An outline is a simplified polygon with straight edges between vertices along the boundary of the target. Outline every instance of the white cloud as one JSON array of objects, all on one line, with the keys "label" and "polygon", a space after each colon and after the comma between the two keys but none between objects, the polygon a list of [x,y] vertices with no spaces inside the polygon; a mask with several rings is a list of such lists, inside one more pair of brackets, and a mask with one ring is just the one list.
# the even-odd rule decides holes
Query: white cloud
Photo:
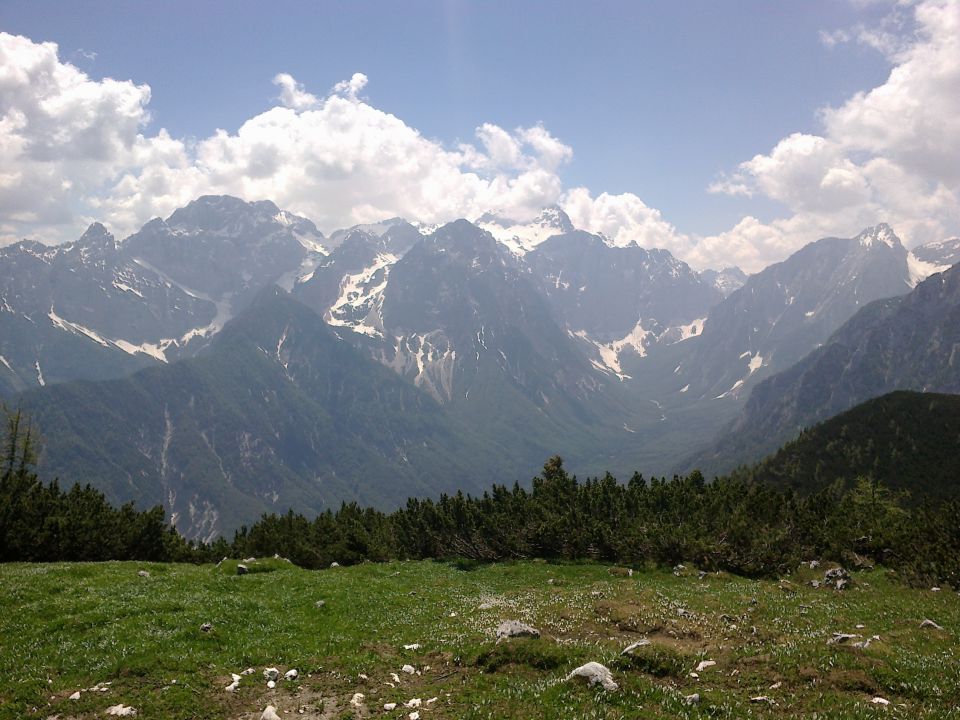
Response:
[{"label": "white cloud", "polygon": [[614,244],[622,246],[636,244],[648,248],[665,248],[682,257],[690,250],[690,242],[687,237],[678,233],[674,226],[663,219],[659,211],[646,205],[639,197],[631,193],[615,195],[604,193],[594,198],[586,187],[577,187],[564,194],[561,204],[575,226],[594,232],[604,233]]},{"label": "white cloud", "polygon": [[149,86],[107,79],[96,83],[72,65],[59,62],[55,43],[35,43],[27,38],[0,33],[0,221],[5,227],[0,239],[11,240],[24,231],[49,239],[66,225],[68,231],[76,229],[74,222],[87,197],[94,195],[129,163],[129,159],[140,140],[139,131],[149,118],[146,108],[150,98]]},{"label": "white cloud", "polygon": [[949,0],[926,0],[915,5],[895,8],[877,29],[862,27],[820,35],[827,45],[853,39],[884,52],[893,65],[887,81],[872,90],[855,94],[840,106],[821,110],[822,135],[794,134],[782,139],[772,150],[741,163],[736,172],[711,184],[709,191],[748,196],[762,195],[781,202],[792,214],[766,224],[749,217],[727,232],[702,240],[691,258],[709,264],[730,256],[747,269],[757,269],[820,236],[852,234],[869,224],[887,220],[909,245],[960,233],[960,3]]},{"label": "white cloud", "polygon": [[278,73],[273,80],[274,84],[280,87],[280,94],[279,99],[284,106],[296,110],[302,110],[315,107],[320,101],[313,95],[305,91],[302,85],[296,82],[292,76],[286,73]]},{"label": "white cloud", "polygon": [[236,131],[218,130],[208,137],[189,143],[162,130],[147,136],[149,86],[106,79],[97,81],[57,57],[57,45],[0,33],[0,242],[10,242],[26,234],[43,240],[74,239],[91,216],[104,220],[119,236],[133,231],[152,217],[164,216],[202,193],[228,193],[249,199],[268,199],[312,219],[325,230],[400,215],[430,223],[477,215],[494,208],[521,218],[559,200],[564,190],[557,170],[572,157],[572,150],[540,125],[510,131],[488,123],[477,128],[477,143],[449,149],[359,97],[369,80],[361,72],[334,86],[326,98],[311,94],[288,73],[275,75],[280,104],[244,122]]}]

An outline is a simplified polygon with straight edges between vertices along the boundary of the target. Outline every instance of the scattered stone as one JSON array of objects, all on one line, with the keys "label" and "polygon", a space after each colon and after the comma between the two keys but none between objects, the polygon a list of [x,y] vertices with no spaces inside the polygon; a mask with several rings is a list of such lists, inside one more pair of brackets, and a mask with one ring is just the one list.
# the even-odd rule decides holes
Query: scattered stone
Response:
[{"label": "scattered stone", "polygon": [[850,640],[860,637],[860,635],[846,633],[834,632],[831,638],[827,640],[827,645],[836,644],[843,644]]},{"label": "scattered stone", "polygon": [[677,565],[673,567],[673,574],[677,576],[678,576],[686,569],[684,565],[682,564],[677,564]]},{"label": "scattered stone", "polygon": [[413,643],[411,644],[407,644],[403,646],[405,650],[414,650],[412,651],[420,650],[422,646],[418,643]]},{"label": "scattered stone", "polygon": [[812,569],[817,569],[820,565],[820,561],[818,560],[811,560],[809,563],[809,568]]},{"label": "scattered stone", "polygon": [[931,628],[936,630],[943,631],[943,627],[942,627],[935,622],[929,619],[924,619],[920,624],[920,629],[927,628]]},{"label": "scattered stone", "polygon": [[699,675],[697,672],[693,671],[689,673],[689,677],[690,677],[694,679],[699,679]]},{"label": "scattered stone", "polygon": [[890,705],[890,701],[884,698],[879,696],[872,697],[871,703],[874,704],[884,706]]},{"label": "scattered stone", "polygon": [[141,577],[146,578],[150,577],[150,572],[145,570],[142,570],[138,571],[138,576]]},{"label": "scattered stone", "polygon": [[322,600],[317,600],[315,603],[315,607],[319,608],[323,608],[326,605],[325,600],[320,599]]},{"label": "scattered stone", "polygon": [[360,707],[363,705],[365,697],[363,693],[355,693],[350,701],[350,705],[354,707]]},{"label": "scattered stone", "polygon": [[256,562],[256,558],[254,557],[249,557],[244,559],[243,560],[244,563],[251,563]]},{"label": "scattered stone", "polygon": [[591,661],[573,670],[566,678],[567,681],[577,678],[585,678],[590,685],[599,684],[607,691],[616,691],[618,687],[609,669],[603,665],[597,662]]},{"label": "scattered stone", "polygon": [[483,602],[478,606],[478,610],[484,611],[493,609],[495,607],[493,603],[487,602]]},{"label": "scattered stone", "polygon": [[416,671],[414,667],[408,664],[404,664],[401,669],[401,672],[412,675],[416,673]]},{"label": "scattered stone", "polygon": [[274,706],[268,705],[264,710],[260,716],[260,720],[281,720],[279,715],[278,715]]},{"label": "scattered stone", "polygon": [[284,675],[285,680],[292,681],[296,680],[299,674],[297,669],[289,669]]},{"label": "scattered stone", "polygon": [[276,681],[270,679],[267,683],[267,688],[270,689],[274,689],[276,686]]},{"label": "scattered stone", "polygon": [[246,669],[239,674],[243,675],[250,675],[255,673],[255,669],[253,668],[248,668]]},{"label": "scattered stone", "polygon": [[238,689],[239,685],[239,681],[234,679],[229,685],[225,687],[225,691],[230,693],[234,692]]},{"label": "scattered stone", "polygon": [[540,632],[534,628],[518,621],[512,620],[502,622],[497,628],[496,633],[497,641],[513,637],[525,637],[540,638]]},{"label": "scattered stone", "polygon": [[839,566],[826,571],[824,575],[824,584],[833,587],[838,590],[842,590],[852,583],[851,577],[848,571],[842,567]]},{"label": "scattered stone", "polygon": [[81,696],[81,692],[80,691],[76,691],[76,692],[69,696],[69,699],[75,701],[80,700]]},{"label": "scattered stone", "polygon": [[390,674],[392,679],[394,683],[400,683],[400,679],[397,673],[391,672]]},{"label": "scattered stone", "polygon": [[770,686],[768,689],[773,690],[779,689],[782,685],[782,681],[778,681]]},{"label": "scattered stone", "polygon": [[246,565],[241,563],[237,565],[237,575],[243,575],[248,574],[249,569]]},{"label": "scattered stone", "polygon": [[413,698],[403,704],[407,708],[419,708],[422,704],[422,700],[419,698]]},{"label": "scattered stone", "polygon": [[775,704],[773,700],[766,696],[758,696],[754,697],[751,697],[750,700],[751,703],[762,703]]},{"label": "scattered stone", "polygon": [[706,577],[708,573],[702,570],[698,572],[698,580],[702,580]]},{"label": "scattered stone", "polygon": [[131,717],[137,715],[137,710],[131,706],[126,706],[121,703],[107,708],[105,712],[106,715],[125,717]]},{"label": "scattered stone", "polygon": [[859,623],[855,625],[856,630],[857,629],[863,629],[867,626],[863,625],[865,624]]},{"label": "scattered stone", "polygon": [[677,611],[678,616],[688,618],[692,618],[693,614],[688,610],[684,608],[678,608]]},{"label": "scattered stone", "polygon": [[[239,682],[242,678],[241,674],[231,673],[231,677],[232,681],[237,682]],[[174,684],[176,683],[175,679],[174,681],[173,680]]]},{"label": "scattered stone", "polygon": [[935,586],[931,588],[932,593],[933,592],[940,592],[942,588]]},{"label": "scattered stone", "polygon": [[419,720],[420,718],[420,713],[416,711],[409,713],[408,720]]},{"label": "scattered stone", "polygon": [[640,640],[627,646],[621,653],[621,655],[628,655],[632,654],[632,652],[640,647],[649,646],[651,643],[649,639],[644,638]]},{"label": "scattered stone", "polygon": [[388,702],[383,705],[383,710],[389,712],[389,711],[393,711],[397,707],[397,703],[393,702]]},{"label": "scattered stone", "polygon": [[816,580],[814,580],[810,582],[811,587],[815,588],[813,589],[818,589],[821,585],[820,581]]},{"label": "scattered stone", "polygon": [[684,697],[685,704],[690,705],[694,705],[699,704],[701,699],[699,693],[693,693],[695,694],[688,695]]},{"label": "scattered stone", "polygon": [[335,561],[330,564],[330,568],[335,568],[340,567],[340,564]]},{"label": "scattered stone", "polygon": [[200,630],[205,633],[209,633],[212,630],[213,626],[211,623],[207,622],[205,623],[204,623],[200,626]]},{"label": "scattered stone", "polygon": [[263,675],[265,679],[274,681],[278,679],[279,675],[279,670],[274,667],[270,667],[263,670]]},{"label": "scattered stone", "polygon": [[716,665],[716,662],[711,660],[702,660],[697,666],[695,670],[699,673],[708,668]]},{"label": "scattered stone", "polygon": [[871,637],[859,642],[853,643],[852,647],[860,649],[864,649],[868,648],[871,642],[880,640],[880,635],[875,635]]}]

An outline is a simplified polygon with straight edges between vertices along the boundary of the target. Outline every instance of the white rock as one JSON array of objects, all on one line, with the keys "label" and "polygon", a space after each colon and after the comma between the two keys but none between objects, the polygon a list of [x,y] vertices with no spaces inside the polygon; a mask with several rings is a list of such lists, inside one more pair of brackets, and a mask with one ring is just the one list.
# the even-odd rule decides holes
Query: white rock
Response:
[{"label": "white rock", "polygon": [[403,704],[407,708],[419,708],[422,704],[422,700],[419,698],[413,698]]},{"label": "white rock", "polygon": [[76,691],[71,695],[69,697],[70,700],[76,701],[80,699],[81,697],[81,693],[80,691]]},{"label": "white rock", "polygon": [[612,674],[608,668],[597,662],[591,661],[573,670],[566,678],[567,681],[577,678],[583,678],[587,680],[590,685],[601,684],[606,691],[614,691],[618,689],[618,685],[614,680]]},{"label": "white rock", "polygon": [[267,683],[267,688],[270,689],[274,689],[276,686],[276,681],[270,679]]},{"label": "white rock", "polygon": [[403,646],[405,650],[417,650],[421,649],[422,646],[418,643],[415,643],[411,644],[407,644]]},{"label": "white rock", "polygon": [[331,568],[335,568],[340,567],[339,563],[338,563],[334,561],[330,565]]},{"label": "white rock", "polygon": [[277,680],[279,676],[279,671],[276,667],[267,668],[263,671],[263,675],[265,679],[273,681]]},{"label": "white rock", "polygon": [[644,646],[648,646],[651,644],[650,640],[645,638],[638,641],[627,646],[621,653],[621,655],[629,655],[635,650],[639,648]]},{"label": "white rock", "polygon": [[711,660],[704,660],[699,663],[695,669],[698,673],[708,668],[716,665],[716,662]]},{"label": "white rock", "polygon": [[846,633],[834,632],[831,638],[827,640],[827,644],[841,644],[845,643],[850,640],[860,637],[860,635]]},{"label": "white rock", "polygon": [[508,638],[515,637],[526,637],[539,638],[540,634],[538,630],[530,626],[515,620],[509,620],[501,623],[496,630],[496,636],[498,641]]},{"label": "white rock", "polygon": [[490,602],[483,602],[478,606],[478,610],[484,611],[493,609],[496,606]]},{"label": "white rock", "polygon": [[926,628],[928,627],[937,630],[943,630],[943,628],[935,622],[929,619],[924,619],[921,623],[919,627],[922,628]]},{"label": "white rock", "polygon": [[145,570],[141,570],[137,572],[139,577],[143,577],[145,578],[150,577],[150,573]]},{"label": "white rock", "polygon": [[407,674],[413,675],[416,671],[414,667],[408,664],[402,665],[401,671]]},{"label": "white rock", "polygon": [[125,717],[135,716],[138,712],[134,707],[126,706],[121,703],[107,708],[105,712],[106,715]]},{"label": "white rock", "polygon": [[688,695],[684,697],[684,700],[687,705],[691,705],[698,704],[701,699],[699,693],[693,693],[695,694]]},{"label": "white rock", "polygon": [[872,697],[871,703],[879,705],[886,706],[890,704],[890,701],[884,698],[879,696]]},{"label": "white rock", "polygon": [[297,669],[291,669],[284,674],[284,678],[289,681],[296,680],[299,674]]},{"label": "white rock", "polygon": [[278,715],[275,707],[269,704],[264,710],[260,716],[260,720],[281,720],[279,715]]},{"label": "white rock", "polygon": [[397,708],[397,703],[391,702],[387,703],[385,703],[383,707],[384,711],[388,711],[388,712],[393,710]]},{"label": "white rock", "polygon": [[350,701],[350,705],[354,707],[360,707],[363,705],[365,696],[363,693],[355,693]]},{"label": "white rock", "polygon": [[235,673],[231,673],[231,677],[232,681],[237,682],[238,682],[242,679],[241,675]]},{"label": "white rock", "polygon": [[765,703],[774,704],[774,701],[770,698],[766,696],[756,696],[750,698],[750,703]]},{"label": "white rock", "polygon": [[439,698],[438,697],[434,697],[425,701],[425,705],[430,705],[436,702]]},{"label": "white rock", "polygon": [[248,668],[241,672],[241,675],[250,675],[255,673],[255,669],[253,668]]},{"label": "white rock", "polygon": [[392,679],[395,683],[399,683],[400,681],[399,675],[397,673],[391,672],[390,674]]},{"label": "white rock", "polygon": [[420,716],[419,711],[415,711],[408,714],[408,720],[419,720]]},{"label": "white rock", "polygon": [[225,692],[234,692],[238,689],[239,685],[239,680],[235,680],[225,687]]}]

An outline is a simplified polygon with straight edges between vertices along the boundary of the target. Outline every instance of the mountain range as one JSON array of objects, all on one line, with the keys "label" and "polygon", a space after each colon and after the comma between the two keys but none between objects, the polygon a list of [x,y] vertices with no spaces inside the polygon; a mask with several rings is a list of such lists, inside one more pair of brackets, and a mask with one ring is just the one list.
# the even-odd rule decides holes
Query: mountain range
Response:
[{"label": "mountain range", "polygon": [[[412,495],[432,495],[524,479],[550,455],[563,454],[569,467],[582,474],[673,471],[696,458],[749,461],[761,455],[747,430],[791,392],[786,374],[832,375],[816,363],[848,325],[892,317],[894,305],[947,320],[956,296],[928,290],[960,256],[960,241],[943,241],[907,251],[890,227],[880,224],[851,239],[825,238],[749,278],[735,268],[697,272],[665,250],[614,245],[602,236],[576,229],[559,207],[522,222],[491,214],[430,229],[397,218],[322,235],[310,221],[264,201],[251,203],[224,196],[204,196],[119,242],[97,223],[75,242],[54,248],[25,241],[0,250],[0,397],[27,407],[45,438],[41,468],[70,482],[94,482],[114,501],[162,502],[183,532],[200,538],[231,530],[264,512],[295,507],[311,514],[347,499],[387,508]],[[948,362],[949,327],[938,325],[941,340],[885,381],[863,381],[879,394],[928,373],[924,389],[953,392],[949,371],[937,375],[933,367]],[[779,438],[866,398],[848,391],[815,412],[776,413]],[[895,336],[916,349],[932,327],[916,325],[916,336]],[[725,426],[736,428],[743,442],[716,439]]]}]

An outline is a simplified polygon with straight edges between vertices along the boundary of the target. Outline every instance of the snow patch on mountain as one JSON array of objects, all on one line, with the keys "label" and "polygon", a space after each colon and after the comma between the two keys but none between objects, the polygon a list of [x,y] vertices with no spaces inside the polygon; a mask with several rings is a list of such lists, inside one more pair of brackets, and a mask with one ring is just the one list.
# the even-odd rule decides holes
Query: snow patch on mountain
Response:
[{"label": "snow patch on mountain", "polygon": [[518,256],[522,256],[549,238],[561,234],[572,232],[575,228],[566,213],[558,207],[544,208],[533,220],[524,222],[502,217],[494,213],[486,213],[476,220],[475,224],[492,235],[502,244]]},{"label": "snow patch on mountain", "polygon": [[908,285],[915,288],[917,284],[933,274],[949,269],[952,265],[939,265],[932,262],[923,261],[917,257],[910,251],[907,255],[907,264],[909,275]]},{"label": "snow patch on mountain", "polygon": [[345,275],[341,281],[339,297],[326,312],[324,318],[328,324],[349,329],[357,333],[377,337],[383,337],[383,326],[381,313],[384,293],[386,287],[391,266],[397,262],[399,256],[388,253],[379,253],[371,264],[358,273]]},{"label": "snow patch on mountain", "polygon": [[456,365],[457,353],[446,336],[439,329],[428,333],[395,336],[391,357],[381,353],[380,361],[402,376],[412,376],[414,385],[426,391],[440,403],[448,402],[453,396],[453,376]]}]

